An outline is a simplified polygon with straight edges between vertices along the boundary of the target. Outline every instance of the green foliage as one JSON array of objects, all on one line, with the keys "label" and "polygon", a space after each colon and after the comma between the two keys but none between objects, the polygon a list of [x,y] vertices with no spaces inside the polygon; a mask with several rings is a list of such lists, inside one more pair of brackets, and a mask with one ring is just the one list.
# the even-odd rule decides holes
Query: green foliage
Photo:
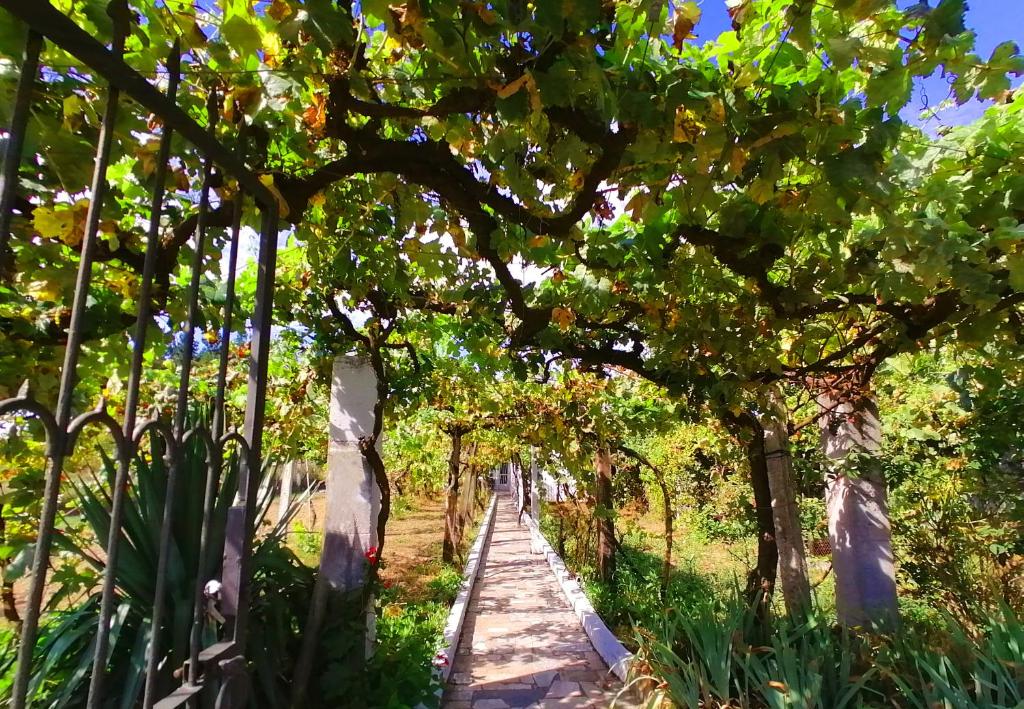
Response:
[{"label": "green foliage", "polygon": [[[106,566],[96,550],[105,548],[110,527],[110,490],[116,470],[115,462],[104,456],[104,480],[71,482],[76,506],[87,524],[88,535],[57,534],[56,541],[74,560],[69,573],[53,576],[59,585],[50,602],[54,610],[45,618],[34,653],[30,695],[38,706],[78,706],[86,697],[99,611],[99,592],[92,587]],[[123,514],[120,548],[115,575],[117,592],[107,673],[109,686],[118,687],[119,706],[132,706],[142,692],[158,561],[159,539],[168,475],[160,437],[152,437],[149,450],[135,458]],[[171,674],[187,660],[195,578],[216,578],[221,561],[216,551],[208,555],[204,567],[197,572],[203,497],[188,491],[204,490],[207,467],[199,437],[192,437],[182,454],[167,576],[168,602],[164,617],[160,685],[167,691],[177,683]],[[254,650],[248,656],[262,663],[269,654],[280,652],[302,624],[284,598],[308,596],[313,575],[279,544],[283,528],[275,528],[258,540],[254,548],[253,619],[262,628],[250,637]],[[225,461],[209,529],[210,550],[223,549],[227,515],[237,489],[238,462],[233,454]],[[271,498],[267,495],[257,502],[257,526],[265,514]],[[70,600],[83,585],[90,591],[86,598],[61,607],[56,604]],[[215,628],[208,624],[201,642],[205,645],[215,641]],[[266,678],[264,689],[283,671],[280,666]]]},{"label": "green foliage", "polygon": [[428,582],[427,588],[432,601],[445,606],[451,606],[454,602],[462,585],[462,572],[456,567],[449,565],[443,567],[435,577]]},{"label": "green foliage", "polygon": [[1021,475],[1019,452],[1024,444],[1018,421],[1023,410],[1016,379],[1005,369],[998,375],[973,356],[955,362],[947,353],[895,360],[879,382],[888,423],[882,460],[891,487],[890,502],[901,579],[908,594],[954,612],[965,622],[979,622],[1007,602],[1021,613],[1021,606],[1024,503],[1019,493]]},{"label": "green foliage", "polygon": [[322,548],[322,535],[318,532],[314,530],[308,530],[300,520],[296,520],[293,525],[292,534],[297,549],[304,555],[314,559],[319,558]]},{"label": "green foliage", "polygon": [[422,702],[427,706],[438,706],[434,691],[438,688],[432,663],[448,612],[449,603],[430,600],[407,604],[400,600],[400,590],[383,588],[376,599],[376,641],[372,657],[364,664],[352,658],[361,655],[365,636],[365,615],[362,611],[363,596],[358,593],[347,598],[334,599],[322,637],[319,667],[316,671],[318,692],[309,694],[310,707],[412,707]]},{"label": "green foliage", "polygon": [[1024,641],[1020,621],[1007,610],[988,618],[981,635],[971,639],[950,620],[945,635],[954,641],[945,647],[937,648],[908,628],[896,636],[854,636],[833,627],[815,612],[798,624],[784,618],[773,619],[769,626],[755,622],[742,601],[726,597],[723,601],[706,600],[686,613],[671,614],[658,626],[638,632],[640,651],[633,672],[638,675],[651,674],[659,683],[655,696],[667,697],[678,706],[736,707],[818,707],[822,708],[895,706],[922,709],[933,707],[1010,708],[1024,700],[1024,670],[1019,653]]}]

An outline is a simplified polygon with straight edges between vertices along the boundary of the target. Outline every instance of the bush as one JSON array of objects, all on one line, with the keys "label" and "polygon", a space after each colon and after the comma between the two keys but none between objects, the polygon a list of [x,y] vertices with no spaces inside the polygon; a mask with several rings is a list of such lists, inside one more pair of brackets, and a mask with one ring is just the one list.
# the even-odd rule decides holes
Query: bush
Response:
[{"label": "bush", "polygon": [[319,558],[322,550],[322,535],[314,530],[308,530],[301,521],[296,520],[292,531],[297,549],[305,556],[315,559]]},{"label": "bush", "polygon": [[453,566],[444,566],[438,574],[426,584],[429,595],[429,600],[450,607],[454,602],[462,585],[462,572]]}]

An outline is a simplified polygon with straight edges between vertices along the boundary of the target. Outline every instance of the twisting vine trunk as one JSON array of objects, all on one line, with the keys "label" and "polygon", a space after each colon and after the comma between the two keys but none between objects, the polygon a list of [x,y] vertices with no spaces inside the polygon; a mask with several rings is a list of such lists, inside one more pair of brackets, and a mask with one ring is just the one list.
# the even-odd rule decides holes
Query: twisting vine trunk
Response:
[{"label": "twisting vine trunk", "polygon": [[654,475],[663,497],[663,525],[666,548],[662,566],[661,585],[661,592],[663,599],[666,595],[671,578],[673,551],[674,521],[674,510],[672,496],[670,492],[662,470],[651,463],[649,459],[629,447],[620,445],[619,449],[650,469]]},{"label": "twisting vine trunk", "polygon": [[770,486],[764,444],[764,431],[754,414],[746,412],[739,416],[727,418],[724,422],[735,432],[746,440],[746,451],[754,497],[757,528],[757,556],[755,567],[748,572],[746,590],[748,602],[757,608],[759,617],[766,613],[770,599],[774,591],[777,576],[778,552]]},{"label": "twisting vine trunk", "polygon": [[373,472],[381,497],[381,505],[376,525],[377,537],[377,559],[382,558],[385,541],[386,526],[391,514],[391,495],[390,484],[384,463],[379,453],[378,446],[384,423],[384,412],[390,389],[385,366],[381,351],[381,346],[371,339],[370,354],[370,362],[377,379],[373,429],[370,436],[360,439],[360,450]]},{"label": "twisting vine trunk", "polygon": [[463,489],[459,503],[458,524],[458,538],[460,545],[464,537],[466,525],[471,517],[476,493],[477,467],[474,461],[478,444],[474,441],[467,446],[466,455],[466,462],[463,466],[465,477],[462,485]]},{"label": "twisting vine trunk", "polygon": [[451,439],[451,451],[448,464],[448,476],[446,488],[445,521],[445,530],[442,551],[442,560],[445,564],[454,562],[456,550],[458,546],[458,520],[459,482],[463,429],[456,425],[451,428],[448,432]]},{"label": "twisting vine trunk", "polygon": [[615,546],[613,514],[614,510],[612,490],[613,471],[610,450],[605,446],[600,446],[595,455],[596,481],[597,554],[597,575],[604,583],[613,583],[615,570]]},{"label": "twisting vine trunk", "polygon": [[825,414],[820,420],[823,450],[830,463],[826,496],[836,589],[836,602],[838,622],[846,627],[866,627],[873,624],[894,627],[898,621],[898,604],[885,477],[879,458],[882,432],[877,405],[869,394],[860,391],[822,393],[817,400]]}]

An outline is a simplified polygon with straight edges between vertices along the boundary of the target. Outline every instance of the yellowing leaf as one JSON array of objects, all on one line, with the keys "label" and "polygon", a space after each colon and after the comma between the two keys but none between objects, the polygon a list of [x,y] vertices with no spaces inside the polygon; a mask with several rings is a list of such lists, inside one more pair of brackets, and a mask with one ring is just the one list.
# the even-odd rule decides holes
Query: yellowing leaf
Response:
[{"label": "yellowing leaf", "polygon": [[267,15],[279,22],[284,20],[294,14],[294,10],[286,0],[273,0],[267,9]]},{"label": "yellowing leaf", "polygon": [[721,123],[725,121],[726,114],[724,102],[719,96],[711,96],[708,100],[710,107],[710,114],[713,120],[718,123]]},{"label": "yellowing leaf", "polygon": [[629,212],[633,221],[638,222],[642,221],[644,211],[651,199],[651,195],[647,192],[639,191],[634,194],[626,205],[625,210]]},{"label": "yellowing leaf", "polygon": [[48,302],[60,302],[62,295],[60,287],[55,281],[45,280],[33,281],[27,284],[26,290],[33,300]]},{"label": "yellowing leaf", "polygon": [[33,212],[33,225],[40,235],[46,238],[57,239],[70,246],[78,246],[84,237],[85,221],[89,204],[88,200],[80,200],[74,205],[63,205],[50,208],[39,206]]},{"label": "yellowing leaf", "polygon": [[135,154],[141,165],[141,170],[144,177],[148,177],[155,172],[159,145],[157,141],[150,141],[139,146],[135,150]]},{"label": "yellowing leaf", "polygon": [[311,129],[318,132],[322,130],[325,124],[326,118],[326,100],[323,94],[318,93],[312,95],[310,103],[303,112],[302,117],[305,124]]},{"label": "yellowing leaf", "polygon": [[746,164],[748,159],[748,153],[738,146],[733,148],[730,154],[729,165],[730,169],[734,175],[739,175],[742,171]]},{"label": "yellowing leaf", "polygon": [[686,40],[695,38],[692,32],[696,24],[700,19],[701,15],[701,11],[696,2],[689,0],[677,6],[675,10],[675,18],[673,28],[673,44],[676,48],[681,50]]},{"label": "yellowing leaf", "polygon": [[558,326],[563,331],[568,329],[575,322],[575,315],[571,310],[559,307],[555,307],[552,311],[552,319]]},{"label": "yellowing leaf", "polygon": [[83,112],[85,107],[85,103],[81,97],[76,94],[71,94],[63,100],[63,125],[65,129],[72,132],[79,129],[83,120]]},{"label": "yellowing leaf", "polygon": [[774,184],[772,180],[761,177],[758,177],[752,181],[747,191],[748,196],[758,204],[763,204],[772,199],[774,192]]},{"label": "yellowing leaf", "polygon": [[530,248],[542,248],[546,246],[551,242],[548,236],[542,235],[535,235],[530,239],[528,243]]},{"label": "yellowing leaf", "polygon": [[526,72],[525,74],[503,86],[497,86],[496,91],[497,96],[502,99],[505,99],[510,97],[520,90],[527,82],[530,75]]},{"label": "yellowing leaf", "polygon": [[699,136],[706,126],[699,120],[696,113],[685,107],[679,106],[676,111],[673,134],[673,141],[680,143],[693,143]]}]

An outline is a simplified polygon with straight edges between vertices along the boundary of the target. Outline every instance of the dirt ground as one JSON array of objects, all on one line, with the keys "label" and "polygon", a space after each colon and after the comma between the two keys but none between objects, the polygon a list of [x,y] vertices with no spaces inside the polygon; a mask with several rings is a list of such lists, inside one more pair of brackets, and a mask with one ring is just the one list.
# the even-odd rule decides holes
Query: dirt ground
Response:
[{"label": "dirt ground", "polygon": [[[386,539],[383,552],[381,578],[386,583],[403,585],[404,594],[412,600],[424,594],[426,584],[438,574],[442,568],[441,553],[444,531],[444,515],[443,498],[439,495],[436,500],[428,497],[411,497],[396,506],[388,523]],[[296,520],[307,530],[321,530],[323,522],[325,498],[322,493],[312,497],[308,503],[303,505],[293,521],[290,542],[304,562],[315,566],[318,560],[317,555],[308,553],[299,548],[294,530]],[[478,508],[476,517],[466,525],[464,546],[470,545],[476,534],[480,516]]]},{"label": "dirt ground", "polygon": [[413,498],[408,508],[392,516],[388,526],[383,557],[382,581],[389,584],[398,583],[403,586],[406,594],[412,598],[423,595],[426,583],[436,576],[441,568],[441,551],[444,534],[444,507],[441,499]]}]

